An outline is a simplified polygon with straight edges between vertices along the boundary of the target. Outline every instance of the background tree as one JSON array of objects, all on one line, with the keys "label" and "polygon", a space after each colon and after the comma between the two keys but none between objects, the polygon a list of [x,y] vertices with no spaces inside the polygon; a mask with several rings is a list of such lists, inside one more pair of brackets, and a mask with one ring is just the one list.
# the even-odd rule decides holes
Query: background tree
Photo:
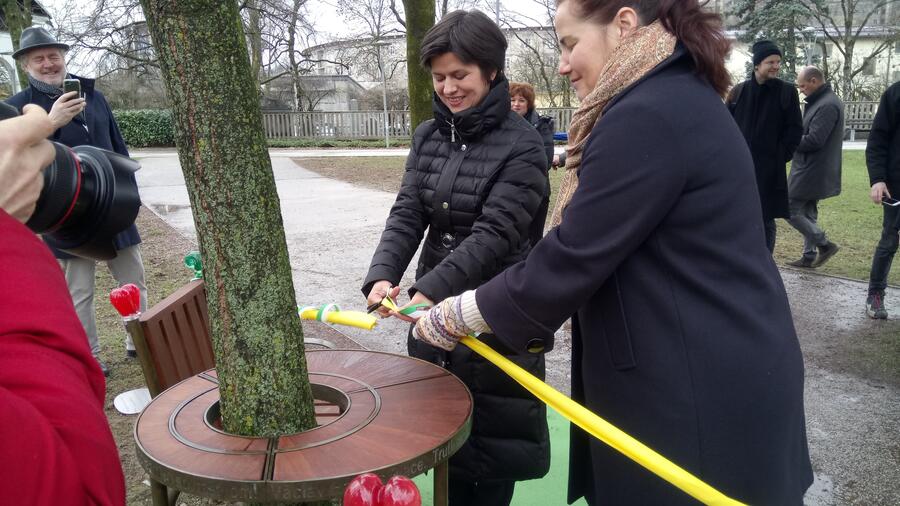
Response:
[{"label": "background tree", "polygon": [[[837,83],[836,90],[845,101],[878,99],[881,82],[877,84],[874,97],[867,93],[865,84],[859,79],[869,65],[874,65],[876,59],[885,51],[892,50],[894,45],[900,40],[900,29],[896,24],[897,19],[882,19],[888,7],[896,7],[900,0],[838,0],[830,2],[823,0],[797,0],[805,9],[811,22],[820,32],[820,46],[827,66],[826,42],[831,42],[843,61],[837,69],[829,69],[832,79]],[[879,23],[886,36],[860,59],[856,58],[856,49],[858,41],[866,35],[866,29]]]},{"label": "background tree", "polygon": [[[803,22],[808,12],[799,0],[736,0],[733,5],[733,15],[738,18],[737,26],[746,31],[738,38],[751,46],[755,41],[766,39],[774,41],[779,47],[783,53],[782,70],[785,80],[792,82],[796,78],[799,57],[798,52],[797,38],[802,32]],[[752,64],[748,70],[748,77],[752,70]]]},{"label": "background tree", "polygon": [[315,425],[313,406],[278,197],[263,132],[261,114],[237,3],[217,0],[141,0],[173,110],[176,139],[204,262],[211,331],[220,383],[221,409],[225,431],[243,435],[266,436],[309,429]]},{"label": "background tree", "polygon": [[531,84],[535,89],[542,106],[547,107],[572,107],[572,89],[568,79],[558,73],[560,52],[558,37],[553,22],[556,11],[556,0],[530,0],[540,8],[541,17],[530,17],[516,12],[503,12],[501,18],[501,25],[509,30],[507,37],[511,47],[516,47],[511,43],[518,42],[519,49],[509,49],[509,56],[513,64],[509,70],[510,79]]},{"label": "background tree", "polygon": [[[33,6],[31,0],[0,0],[0,13],[12,40],[13,51],[19,50],[19,41],[23,30],[32,25],[32,12]],[[20,65],[16,65],[17,74],[21,87],[24,88],[28,86],[27,74],[23,70]]]},{"label": "background tree", "polygon": [[425,121],[433,117],[431,106],[433,90],[431,74],[419,64],[422,40],[429,29],[434,25],[435,15],[435,0],[403,0],[405,15],[407,68],[411,123],[413,128]]}]

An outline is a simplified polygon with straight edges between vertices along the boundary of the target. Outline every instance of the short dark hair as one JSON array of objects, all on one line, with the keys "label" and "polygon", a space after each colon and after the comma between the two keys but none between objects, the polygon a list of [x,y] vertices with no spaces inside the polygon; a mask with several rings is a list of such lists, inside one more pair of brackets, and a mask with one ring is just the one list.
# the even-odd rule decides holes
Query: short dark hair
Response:
[{"label": "short dark hair", "polygon": [[430,69],[432,59],[441,55],[452,52],[465,64],[477,64],[486,80],[490,80],[490,74],[496,71],[499,75],[504,72],[507,41],[499,27],[482,12],[476,10],[468,11],[458,10],[447,14],[425,34],[422,42],[420,62],[423,67]]}]

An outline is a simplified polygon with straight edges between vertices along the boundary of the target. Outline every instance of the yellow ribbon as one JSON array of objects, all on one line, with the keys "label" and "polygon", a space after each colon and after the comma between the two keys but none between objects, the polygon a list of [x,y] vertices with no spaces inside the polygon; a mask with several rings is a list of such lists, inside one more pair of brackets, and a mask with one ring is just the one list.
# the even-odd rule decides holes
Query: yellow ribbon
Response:
[{"label": "yellow ribbon", "polygon": [[608,422],[540,380],[504,357],[476,338],[471,336],[461,337],[460,342],[497,366],[539,399],[584,430],[691,496],[705,504],[729,506],[744,504],[728,497]]},{"label": "yellow ribbon", "polygon": [[315,320],[360,328],[367,330],[372,330],[375,326],[377,322],[377,318],[369,314],[358,311],[343,311],[336,305],[331,304],[317,307],[307,306],[298,309],[301,319],[310,320]]},{"label": "yellow ribbon", "polygon": [[[576,425],[689,495],[707,505],[726,506],[745,506],[740,502],[730,498],[637,440],[513,363],[473,336],[465,336],[459,341],[498,367],[539,399]],[[356,311],[341,311],[335,304],[325,306],[300,308],[301,318],[352,326],[371,330],[378,321],[372,315]],[[389,296],[381,304],[398,313],[400,309]]]}]

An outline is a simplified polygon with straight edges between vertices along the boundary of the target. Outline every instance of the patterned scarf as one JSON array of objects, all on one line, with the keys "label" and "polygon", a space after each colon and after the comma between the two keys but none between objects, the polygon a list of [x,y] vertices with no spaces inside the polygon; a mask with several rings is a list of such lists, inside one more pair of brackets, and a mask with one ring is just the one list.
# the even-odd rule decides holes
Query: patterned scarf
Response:
[{"label": "patterned scarf", "polygon": [[566,170],[561,183],[555,207],[551,216],[550,228],[558,226],[562,219],[563,214],[578,186],[578,169],[581,163],[583,149],[589,135],[609,101],[673,54],[676,42],[675,36],[668,32],[658,20],[651,24],[640,28],[621,41],[602,71],[593,91],[583,100],[578,110],[574,113],[569,127],[566,166]]},{"label": "patterned scarf", "polygon": [[29,74],[27,77],[30,85],[39,91],[45,94],[49,95],[52,100],[56,100],[60,96],[63,94],[63,89],[44,82],[34,78]]}]

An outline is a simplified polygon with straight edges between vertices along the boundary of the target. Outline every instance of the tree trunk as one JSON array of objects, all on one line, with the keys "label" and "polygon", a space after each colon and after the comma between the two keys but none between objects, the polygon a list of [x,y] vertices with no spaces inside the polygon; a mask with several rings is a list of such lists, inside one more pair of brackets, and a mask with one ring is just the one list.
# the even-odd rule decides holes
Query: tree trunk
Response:
[{"label": "tree trunk", "polygon": [[[3,0],[0,3],[8,31],[10,35],[14,52],[18,50],[21,34],[24,29],[31,26],[32,22],[32,0]],[[29,86],[27,75],[20,65],[16,64],[17,75],[22,89]]]},{"label": "tree trunk", "polygon": [[262,62],[262,32],[259,0],[247,0],[246,5],[248,18],[247,27],[247,36],[249,41],[250,61],[251,74],[252,78],[259,89],[259,77],[261,72]]},{"label": "tree trunk", "polygon": [[264,135],[256,85],[251,76],[249,59],[237,3],[214,0],[141,0],[172,106],[177,146],[189,194],[203,259],[212,336],[220,386],[224,430],[240,435],[263,436],[297,432],[313,427],[315,422],[300,322],[297,311],[279,201]]},{"label": "tree trunk", "polygon": [[433,91],[431,74],[419,64],[422,40],[429,29],[434,25],[435,13],[435,0],[403,0],[406,17],[407,43],[407,63],[411,125],[413,130],[421,123],[433,117],[431,108]]}]

